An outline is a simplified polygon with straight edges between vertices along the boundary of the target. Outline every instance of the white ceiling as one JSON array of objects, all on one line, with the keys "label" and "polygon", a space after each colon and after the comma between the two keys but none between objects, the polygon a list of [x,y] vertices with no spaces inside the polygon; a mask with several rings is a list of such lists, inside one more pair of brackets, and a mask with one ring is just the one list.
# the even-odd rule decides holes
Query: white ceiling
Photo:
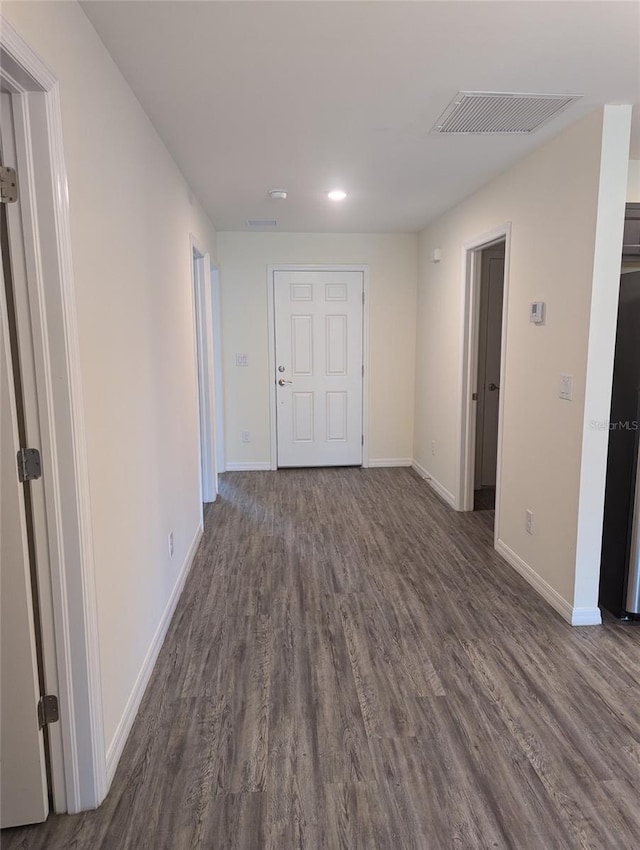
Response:
[{"label": "white ceiling", "polygon": [[[353,232],[415,231],[600,103],[640,103],[639,2],[263,2],[115,2],[94,0],[82,6],[219,230],[245,230],[247,218],[278,219],[278,230]],[[584,99],[530,137],[445,137],[428,135],[433,124],[458,90],[580,93]],[[327,201],[325,192],[339,185],[350,194],[341,205]],[[272,201],[266,194],[272,188],[288,189],[287,201]],[[633,157],[640,158],[640,115],[636,116]]]}]

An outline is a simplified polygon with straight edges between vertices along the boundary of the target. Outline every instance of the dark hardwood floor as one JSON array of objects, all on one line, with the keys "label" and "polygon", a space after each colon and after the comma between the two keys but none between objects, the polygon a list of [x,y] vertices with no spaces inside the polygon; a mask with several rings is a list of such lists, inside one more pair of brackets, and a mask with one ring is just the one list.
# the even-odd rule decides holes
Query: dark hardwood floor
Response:
[{"label": "dark hardwood floor", "polygon": [[487,848],[530,850],[633,848],[640,843],[640,629],[610,621],[601,627],[571,629],[492,549],[491,518],[484,513],[455,514],[409,469],[343,470],[226,473],[219,502],[207,510],[206,533],[108,797],[99,811],[51,818],[45,824],[3,833],[2,849],[75,850],[295,850],[431,850]]},{"label": "dark hardwood floor", "polygon": [[496,487],[484,487],[474,491],[474,511],[494,511],[495,507]]}]

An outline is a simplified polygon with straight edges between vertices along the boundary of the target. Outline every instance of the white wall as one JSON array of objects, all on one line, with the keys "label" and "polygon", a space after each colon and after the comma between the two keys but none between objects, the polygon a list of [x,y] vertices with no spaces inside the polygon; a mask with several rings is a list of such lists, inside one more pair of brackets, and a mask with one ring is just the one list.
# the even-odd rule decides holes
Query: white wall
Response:
[{"label": "white wall", "polygon": [[630,160],[628,166],[627,199],[627,203],[640,203],[640,160]]},{"label": "white wall", "polygon": [[[215,233],[210,222],[191,195],[181,174],[81,9],[76,3],[2,3],[2,12],[60,80],[65,152],[68,170],[73,249],[92,505],[106,747],[114,758],[127,730],[126,708],[200,522],[196,385],[189,234],[193,233],[206,250],[215,253]],[[169,559],[167,540],[170,529],[174,531],[175,555]]]},{"label": "white wall", "polygon": [[[269,418],[270,377],[268,371],[267,269],[268,264],[368,264],[370,273],[369,445],[369,459],[398,461],[412,459],[415,355],[415,321],[417,274],[417,236],[413,234],[328,234],[223,232],[218,234],[218,242],[222,295],[222,323],[225,406],[225,443],[227,464],[242,463],[268,464],[270,459]],[[248,353],[249,367],[235,367],[235,353]],[[251,431],[251,443],[243,444],[240,440],[241,429]]]},{"label": "white wall", "polygon": [[[512,222],[511,261],[506,348],[507,370],[501,391],[504,396],[503,472],[500,505],[500,538],[513,560],[567,617],[573,610],[587,363],[597,227],[603,134],[603,110],[597,110],[578,122],[432,224],[420,237],[416,390],[415,459],[451,493],[458,492],[458,440],[462,298],[462,245],[505,222]],[[619,256],[599,267],[599,287],[603,284],[616,304],[626,175],[619,168],[609,213]],[[540,327],[528,323],[528,303],[535,300],[546,301],[546,323]],[[560,373],[574,376],[573,402],[562,401],[557,397]],[[626,141],[618,139],[615,155],[624,164],[628,156],[628,127]],[[534,535],[525,532],[525,509],[534,512]],[[601,374],[611,368],[613,352],[603,352]],[[434,247],[442,248],[442,261],[436,265],[429,261]],[[599,397],[599,415],[608,416],[608,402]],[[591,575],[591,606],[597,603],[597,574],[594,601]],[[431,441],[436,440],[436,455],[431,454]]]}]

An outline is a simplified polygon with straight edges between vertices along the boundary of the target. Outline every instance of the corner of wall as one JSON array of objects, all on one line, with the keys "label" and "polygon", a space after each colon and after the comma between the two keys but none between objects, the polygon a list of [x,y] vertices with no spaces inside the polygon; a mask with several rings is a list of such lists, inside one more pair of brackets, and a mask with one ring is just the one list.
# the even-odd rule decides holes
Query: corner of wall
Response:
[{"label": "corner of wall", "polygon": [[598,604],[600,564],[609,430],[590,426],[595,422],[607,422],[610,414],[622,246],[625,210],[632,106],[605,106],[603,116],[602,139],[589,330],[577,532],[574,595],[574,605],[577,610],[595,608]]}]

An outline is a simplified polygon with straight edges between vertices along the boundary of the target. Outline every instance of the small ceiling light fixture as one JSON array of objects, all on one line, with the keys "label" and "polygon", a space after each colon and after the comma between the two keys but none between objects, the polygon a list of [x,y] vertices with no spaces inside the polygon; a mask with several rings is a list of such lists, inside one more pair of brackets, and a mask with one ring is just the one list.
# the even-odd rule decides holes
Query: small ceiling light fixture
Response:
[{"label": "small ceiling light fixture", "polygon": [[286,199],[288,195],[288,191],[281,189],[272,189],[268,193],[272,199]]},{"label": "small ceiling light fixture", "polygon": [[344,191],[339,189],[328,191],[328,198],[333,201],[342,201],[347,197],[347,193]]}]

